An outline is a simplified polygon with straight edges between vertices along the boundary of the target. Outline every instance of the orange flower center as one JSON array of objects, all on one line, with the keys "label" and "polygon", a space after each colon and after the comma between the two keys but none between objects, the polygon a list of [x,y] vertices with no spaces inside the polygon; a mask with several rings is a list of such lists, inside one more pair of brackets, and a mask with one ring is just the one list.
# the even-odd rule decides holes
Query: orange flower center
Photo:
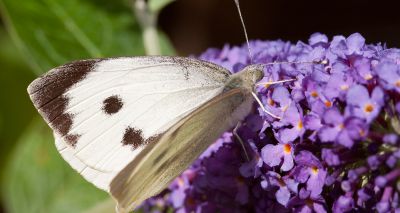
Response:
[{"label": "orange flower center", "polygon": [[178,177],[178,184],[181,188],[184,184],[184,180],[183,179]]},{"label": "orange flower center", "polygon": [[344,129],[344,124],[340,124],[338,125],[339,129]]},{"label": "orange flower center", "polygon": [[374,77],[370,74],[366,74],[364,77],[365,80],[369,80],[373,78]]},{"label": "orange flower center", "polygon": [[332,106],[332,102],[328,101],[326,101],[325,104],[325,106],[329,108],[330,107]]},{"label": "orange flower center", "polygon": [[290,154],[291,152],[292,147],[288,144],[284,144],[283,147],[283,149],[286,154]]},{"label": "orange flower center", "polygon": [[298,130],[299,129],[302,129],[303,128],[303,124],[301,120],[300,120],[297,125]]},{"label": "orange flower center", "polygon": [[400,80],[397,80],[395,84],[397,86],[395,87],[400,87]]},{"label": "orange flower center", "polygon": [[314,98],[317,98],[318,97],[318,93],[316,91],[312,91],[314,92],[311,92],[311,96]]},{"label": "orange flower center", "polygon": [[243,184],[244,183],[244,179],[240,176],[238,176],[237,178],[236,176],[236,180],[239,184]]},{"label": "orange flower center", "polygon": [[366,104],[364,108],[364,111],[368,113],[370,113],[374,110],[374,106],[371,104]]},{"label": "orange flower center", "polygon": [[309,207],[313,208],[313,201],[312,200],[308,198],[308,199],[305,200],[306,205]]},{"label": "orange flower center", "polygon": [[274,106],[275,104],[275,103],[272,99],[268,99],[268,103],[270,106]]},{"label": "orange flower center", "polygon": [[344,91],[349,89],[349,86],[347,85],[342,85],[341,84],[340,89]]},{"label": "orange flower center", "polygon": [[193,198],[189,197],[187,197],[186,202],[190,205],[188,206],[193,206],[197,203],[196,202]]},{"label": "orange flower center", "polygon": [[285,182],[281,179],[279,179],[278,182],[278,184],[282,187],[286,186]]},{"label": "orange flower center", "polygon": [[364,130],[360,130],[359,133],[361,137],[364,137],[366,133],[365,132]]},{"label": "orange flower center", "polygon": [[319,169],[315,166],[314,165],[311,169],[311,170],[314,175],[318,174]]}]

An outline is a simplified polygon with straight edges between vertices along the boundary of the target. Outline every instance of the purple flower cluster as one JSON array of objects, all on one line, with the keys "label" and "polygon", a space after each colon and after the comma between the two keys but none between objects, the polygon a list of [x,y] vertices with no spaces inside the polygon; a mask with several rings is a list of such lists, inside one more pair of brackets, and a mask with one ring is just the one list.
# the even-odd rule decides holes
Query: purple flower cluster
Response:
[{"label": "purple flower cluster", "polygon": [[[400,212],[400,137],[400,49],[389,49],[381,45],[367,45],[364,38],[358,32],[347,37],[335,36],[330,42],[325,35],[317,33],[310,37],[308,44],[300,42],[294,45],[288,42],[278,41],[253,41],[249,43],[254,55],[253,63],[325,61],[327,63],[272,63],[264,69],[265,75],[256,89],[267,113],[257,106],[253,114],[249,115],[237,132],[245,143],[244,149],[233,135],[227,132],[206,151],[194,164],[175,180],[165,192],[147,201],[141,208],[149,212],[162,212],[172,209],[177,212],[369,212]],[[221,50],[211,48],[199,58],[222,65],[235,73],[250,63],[246,46],[239,47],[226,46]]]}]

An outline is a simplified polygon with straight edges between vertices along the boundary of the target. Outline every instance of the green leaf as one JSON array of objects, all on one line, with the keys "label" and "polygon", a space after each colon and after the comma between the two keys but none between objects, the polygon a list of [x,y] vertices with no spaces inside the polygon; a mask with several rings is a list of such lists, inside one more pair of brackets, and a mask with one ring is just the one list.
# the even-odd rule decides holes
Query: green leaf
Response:
[{"label": "green leaf", "polygon": [[105,201],[99,203],[87,210],[82,213],[107,213],[114,212],[115,210],[115,201],[111,198],[104,200]]},{"label": "green leaf", "polygon": [[110,3],[106,4],[105,1],[83,0],[17,0],[2,0],[2,12],[4,16],[8,30],[18,46],[23,52],[30,64],[36,71],[36,73],[42,73],[54,67],[72,60],[87,58],[109,57],[122,56],[143,55],[144,52],[140,29],[138,25],[135,21],[130,8],[121,0],[117,0],[113,1],[113,7],[109,7]]},{"label": "green leaf", "polygon": [[[27,95],[26,88],[31,79],[35,77],[33,73],[21,58],[21,54],[17,51],[15,46],[7,34],[0,28],[0,62],[1,66],[0,75],[0,83],[1,87],[0,92],[0,100],[2,100],[2,104],[0,104],[0,168],[3,168],[11,150],[15,144],[21,133],[32,120],[34,112],[34,108]],[[5,170],[1,169],[0,174]]]},{"label": "green leaf", "polygon": [[153,12],[155,13],[160,11],[166,6],[174,1],[175,0],[149,0],[148,3],[149,5],[149,9]]},{"label": "green leaf", "polygon": [[36,119],[21,138],[5,171],[5,175],[2,184],[2,195],[5,202],[7,212],[13,212],[17,213],[22,212],[26,213],[35,212],[48,212],[57,213],[82,212],[96,204],[104,201],[107,197],[106,193],[96,188],[86,181],[63,160],[57,151],[54,144],[54,140],[49,128],[40,120]]}]

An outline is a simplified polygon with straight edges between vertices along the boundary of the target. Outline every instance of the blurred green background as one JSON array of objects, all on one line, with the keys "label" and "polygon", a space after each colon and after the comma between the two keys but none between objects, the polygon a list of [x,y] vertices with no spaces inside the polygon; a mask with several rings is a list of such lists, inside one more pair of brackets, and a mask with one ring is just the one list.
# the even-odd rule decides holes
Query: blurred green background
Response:
[{"label": "blurred green background", "polygon": [[[89,184],[68,166],[61,158],[55,148],[53,138],[50,130],[38,115],[30,102],[26,89],[27,85],[35,78],[51,68],[65,63],[72,60],[116,56],[122,56],[145,55],[141,27],[134,15],[131,1],[85,0],[40,0],[30,1],[0,0],[1,23],[0,28],[0,93],[1,100],[0,111],[0,142],[1,202],[0,207],[2,212],[98,212],[105,204],[111,212],[114,208],[107,200],[107,194]],[[148,14],[154,16],[170,1],[166,0],[148,1]],[[174,54],[171,46],[164,35],[160,34],[161,54]]]},{"label": "blurred green background", "polygon": [[[0,212],[89,212],[112,211],[113,207],[106,194],[85,181],[64,162],[56,151],[50,130],[38,115],[30,102],[25,88],[35,78],[49,69],[73,60],[88,58],[143,55],[147,54],[143,39],[143,29],[132,8],[133,0],[0,0],[0,182]],[[293,41],[306,41],[310,34],[319,31],[331,36],[338,34],[348,35],[354,32],[359,32],[366,37],[368,43],[384,41],[390,46],[399,46],[400,42],[400,16],[397,16],[397,3],[383,1],[373,4],[358,0],[340,0],[323,4],[318,0],[302,1],[242,0],[242,8],[250,38],[265,39],[281,39]],[[160,54],[172,55],[176,52],[181,55],[198,54],[212,46],[220,47],[225,43],[239,44],[245,41],[238,16],[232,0],[148,0],[149,14],[153,16],[159,15],[159,38]]]}]

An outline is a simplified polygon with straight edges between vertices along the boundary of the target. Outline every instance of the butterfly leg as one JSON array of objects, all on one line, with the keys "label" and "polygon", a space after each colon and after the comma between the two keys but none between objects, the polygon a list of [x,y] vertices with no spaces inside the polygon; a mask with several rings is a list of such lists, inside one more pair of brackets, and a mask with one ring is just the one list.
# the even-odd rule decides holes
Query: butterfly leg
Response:
[{"label": "butterfly leg", "polygon": [[250,161],[250,159],[247,152],[243,141],[237,132],[242,123],[239,121],[236,125],[232,132],[233,132],[233,134],[238,140],[241,145],[246,157],[247,161]]},{"label": "butterfly leg", "polygon": [[252,94],[256,101],[263,111],[272,117],[280,120],[282,118],[280,117],[275,115],[267,110],[266,110],[261,101],[258,97],[257,94],[256,95],[253,91]]}]

